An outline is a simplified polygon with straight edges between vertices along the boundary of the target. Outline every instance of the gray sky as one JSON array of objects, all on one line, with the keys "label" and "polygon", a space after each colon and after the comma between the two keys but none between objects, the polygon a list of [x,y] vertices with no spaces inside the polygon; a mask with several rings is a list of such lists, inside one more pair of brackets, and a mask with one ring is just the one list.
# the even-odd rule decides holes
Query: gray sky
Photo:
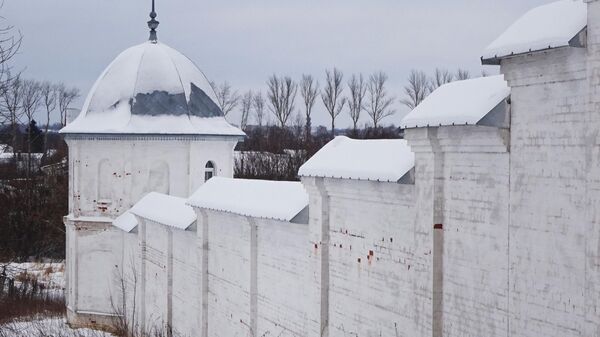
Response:
[{"label": "gray sky", "polygon": [[[506,28],[528,9],[552,1],[546,0],[308,0],[297,1],[275,0],[224,0],[214,1],[182,0],[157,0],[158,19],[161,23],[158,29],[159,40],[187,55],[201,68],[210,79],[219,82],[226,80],[241,91],[249,89],[265,91],[265,80],[273,73],[290,75],[297,79],[304,73],[311,73],[322,81],[325,69],[336,65],[348,78],[351,73],[370,73],[381,69],[390,75],[389,92],[399,98],[403,97],[403,86],[408,73],[414,68],[430,73],[437,67],[453,69],[461,67],[478,76],[484,68],[479,63],[480,52]],[[15,60],[15,68],[23,70],[25,77],[60,82],[79,87],[84,97],[103,69],[125,48],[145,41],[149,33],[146,25],[151,0],[5,0],[2,16],[24,34],[22,50]],[[329,118],[319,99],[314,112],[314,124],[330,125]],[[397,123],[408,111],[396,102],[396,115],[385,120],[384,124]],[[343,112],[336,124],[343,127],[350,124],[347,112]],[[484,67],[488,73],[497,73],[497,67]],[[237,113],[230,118],[235,123],[239,122]],[[83,98],[75,104],[81,106]]]}]

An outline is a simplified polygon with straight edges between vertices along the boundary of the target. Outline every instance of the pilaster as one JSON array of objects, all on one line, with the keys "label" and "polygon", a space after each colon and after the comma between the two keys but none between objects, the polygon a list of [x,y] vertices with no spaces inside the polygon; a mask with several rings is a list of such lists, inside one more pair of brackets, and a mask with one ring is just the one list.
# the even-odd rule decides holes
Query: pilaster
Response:
[{"label": "pilaster", "polygon": [[325,337],[329,336],[329,223],[329,196],[325,186],[323,178],[315,178],[303,177],[302,181],[309,195],[309,241],[311,253],[309,259],[309,284],[307,288],[309,290],[307,308],[309,331],[307,331],[307,336],[312,337]]},{"label": "pilaster", "polygon": [[415,236],[417,243],[416,255],[422,256],[420,268],[429,271],[419,278],[415,279],[415,286],[421,291],[415,294],[415,308],[419,325],[416,329],[421,332],[421,336],[441,337],[443,324],[442,308],[443,286],[442,260],[440,247],[443,242],[443,221],[442,216],[443,204],[440,204],[440,194],[444,184],[440,184],[443,165],[443,156],[440,152],[437,136],[437,128],[405,129],[405,138],[415,154],[415,178],[417,214]]},{"label": "pilaster", "polygon": [[208,282],[209,244],[208,238],[209,230],[208,216],[205,210],[198,208],[194,208],[197,216],[197,250],[200,284],[200,292],[199,305],[200,311],[198,315],[201,337],[208,337],[208,296],[209,286]]},{"label": "pilaster", "polygon": [[600,0],[586,0],[588,8],[588,29],[587,72],[588,108],[586,127],[587,148],[586,165],[587,169],[586,176],[586,208],[585,245],[585,288],[584,292],[585,304],[585,315],[584,336],[600,336],[600,248],[598,244],[600,240],[600,215],[598,211],[600,207],[600,160],[597,149],[600,142],[598,131],[600,127],[600,120],[599,116],[600,110]]}]

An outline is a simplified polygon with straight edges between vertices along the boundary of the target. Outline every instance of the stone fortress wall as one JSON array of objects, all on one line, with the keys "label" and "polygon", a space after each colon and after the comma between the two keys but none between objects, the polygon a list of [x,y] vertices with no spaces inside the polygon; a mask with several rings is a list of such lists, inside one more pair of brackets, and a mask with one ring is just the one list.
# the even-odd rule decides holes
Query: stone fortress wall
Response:
[{"label": "stone fortress wall", "polygon": [[589,0],[585,46],[559,48],[507,57],[500,61],[501,71],[511,88],[508,125],[472,125],[407,128],[405,137],[415,155],[413,180],[403,183],[303,176],[301,182],[308,195],[308,218],[286,221],[195,207],[196,223],[182,230],[136,214],[137,230],[128,233],[96,218],[67,220],[68,244],[68,300],[72,323],[110,322],[115,306],[122,307],[123,298],[118,296],[124,280],[128,291],[125,297],[127,316],[134,317],[141,328],[163,327],[186,336],[522,336],[600,336],[600,189],[600,2]]}]

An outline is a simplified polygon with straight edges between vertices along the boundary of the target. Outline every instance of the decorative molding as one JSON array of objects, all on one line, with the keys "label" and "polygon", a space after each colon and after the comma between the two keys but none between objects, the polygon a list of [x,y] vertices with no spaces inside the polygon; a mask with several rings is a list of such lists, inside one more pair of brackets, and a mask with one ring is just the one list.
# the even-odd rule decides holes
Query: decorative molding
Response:
[{"label": "decorative molding", "polygon": [[244,141],[244,136],[226,135],[215,135],[193,134],[92,134],[74,133],[72,134],[64,134],[65,141],[76,140],[114,141],[126,141],[135,140],[154,141],[152,140],[161,141],[167,140],[198,141],[232,141],[230,140],[240,141]]}]

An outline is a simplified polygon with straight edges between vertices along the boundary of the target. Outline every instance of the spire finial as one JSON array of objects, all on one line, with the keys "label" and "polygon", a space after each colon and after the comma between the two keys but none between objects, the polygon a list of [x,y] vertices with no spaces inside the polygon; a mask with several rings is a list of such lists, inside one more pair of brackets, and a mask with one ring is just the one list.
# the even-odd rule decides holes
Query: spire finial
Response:
[{"label": "spire finial", "polygon": [[155,11],[155,0],[152,0],[152,12],[151,10],[150,16],[151,20],[149,21],[148,22],[148,26],[150,29],[150,34],[149,41],[156,43],[157,41],[157,36],[156,29],[160,22],[155,19],[157,15]]}]

